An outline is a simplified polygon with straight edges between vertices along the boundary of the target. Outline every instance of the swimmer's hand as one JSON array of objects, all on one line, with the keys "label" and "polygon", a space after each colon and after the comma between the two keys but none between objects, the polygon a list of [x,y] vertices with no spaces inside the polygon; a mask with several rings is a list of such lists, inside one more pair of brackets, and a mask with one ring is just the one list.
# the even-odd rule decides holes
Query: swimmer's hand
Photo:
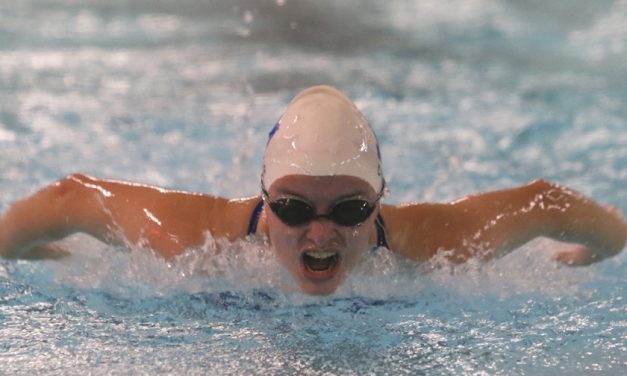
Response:
[{"label": "swimmer's hand", "polygon": [[603,259],[600,255],[600,252],[596,252],[584,245],[569,243],[561,243],[557,246],[558,250],[554,258],[554,260],[562,264],[573,267],[590,265]]},{"label": "swimmer's hand", "polygon": [[35,247],[29,250],[28,252],[21,256],[22,259],[33,260],[51,259],[54,260],[60,259],[70,255],[71,253],[65,249],[55,244],[43,244]]},{"label": "swimmer's hand", "polygon": [[60,259],[71,254],[69,252],[58,245],[53,243],[46,243],[30,246],[19,246],[9,241],[11,237],[8,231],[0,231],[0,257],[10,259],[17,258],[33,260],[46,259]]},{"label": "swimmer's hand", "polygon": [[[624,247],[624,239],[623,242],[623,247],[614,247],[612,252],[605,249],[599,249],[589,245],[559,242],[556,246],[557,247],[554,259],[556,261],[569,266],[586,266],[602,260],[613,255],[620,253]],[[617,219],[618,224],[622,222],[622,226],[617,226],[617,232],[622,233],[622,238],[625,238],[627,231],[627,224],[619,209],[613,206],[604,206],[603,208],[608,216]]]}]

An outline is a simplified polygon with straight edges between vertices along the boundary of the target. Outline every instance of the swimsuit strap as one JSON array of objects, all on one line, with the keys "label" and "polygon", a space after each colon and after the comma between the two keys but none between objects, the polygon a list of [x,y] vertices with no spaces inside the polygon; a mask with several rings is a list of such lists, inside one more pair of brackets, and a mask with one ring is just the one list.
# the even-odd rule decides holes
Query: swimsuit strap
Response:
[{"label": "swimsuit strap", "polygon": [[263,200],[260,200],[256,205],[251,215],[249,222],[247,235],[253,235],[256,233],[257,227],[259,220],[263,207]]},{"label": "swimsuit strap", "polygon": [[[389,248],[386,237],[385,230],[385,224],[382,216],[378,213],[375,223],[377,234],[377,247],[382,247]],[[251,215],[249,222],[248,228],[247,235],[253,235],[256,233],[257,227],[263,207],[263,200],[260,200],[256,205]]]},{"label": "swimsuit strap", "polygon": [[388,243],[386,238],[385,229],[385,224],[383,218],[380,213],[379,215],[378,213],[375,223],[376,228],[377,232],[377,247],[384,247],[389,249]]}]

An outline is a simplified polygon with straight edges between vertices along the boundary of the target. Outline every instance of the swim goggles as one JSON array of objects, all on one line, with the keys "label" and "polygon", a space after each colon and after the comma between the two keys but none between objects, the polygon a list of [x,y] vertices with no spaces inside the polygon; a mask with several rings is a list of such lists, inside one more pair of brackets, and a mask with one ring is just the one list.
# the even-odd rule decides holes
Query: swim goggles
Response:
[{"label": "swim goggles", "polygon": [[324,218],[328,219],[338,225],[348,227],[356,226],[362,223],[371,215],[379,201],[383,195],[383,188],[373,203],[362,199],[352,199],[340,202],[334,205],[327,214],[315,214],[315,210],[309,203],[297,198],[280,198],[274,201],[270,201],[266,190],[262,188],[263,198],[268,204],[273,213],[285,224],[289,226],[298,226],[303,225],[317,219]]}]

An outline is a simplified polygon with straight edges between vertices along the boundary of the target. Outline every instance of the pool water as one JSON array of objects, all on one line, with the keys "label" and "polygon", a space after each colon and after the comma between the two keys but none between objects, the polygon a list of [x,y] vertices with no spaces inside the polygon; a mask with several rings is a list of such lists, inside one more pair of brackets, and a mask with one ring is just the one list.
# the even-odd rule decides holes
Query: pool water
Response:
[{"label": "pool water", "polygon": [[[320,83],[333,84],[348,94],[365,113],[379,136],[390,193],[384,202],[448,201],[475,192],[516,186],[540,177],[557,182],[627,211],[627,1],[512,2],[503,0],[271,1],[28,0],[0,3],[0,212],[12,202],[72,172],[233,197],[258,195],[261,155],[266,135],[292,96],[301,88]],[[0,261],[0,374],[236,374],[621,375],[627,373],[627,282],[625,253],[586,268],[560,267],[551,261],[551,242],[540,239],[497,261],[453,266],[441,260],[416,265],[380,249],[364,260],[335,294],[324,298],[302,295],[277,263],[263,238],[230,244],[228,253],[213,254],[220,239],[209,238],[170,264],[139,247],[119,250],[78,234],[64,241],[74,254],[62,261]]]}]

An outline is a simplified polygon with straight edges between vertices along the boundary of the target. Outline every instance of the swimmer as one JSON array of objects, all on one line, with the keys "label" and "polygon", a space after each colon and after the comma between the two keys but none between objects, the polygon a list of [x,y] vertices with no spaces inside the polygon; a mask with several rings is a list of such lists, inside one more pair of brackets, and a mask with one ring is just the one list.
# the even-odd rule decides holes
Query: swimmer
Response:
[{"label": "swimmer", "polygon": [[328,295],[336,290],[360,259],[373,247],[385,247],[405,258],[424,261],[444,251],[451,262],[459,263],[474,257],[484,260],[502,256],[537,237],[547,237],[559,241],[553,258],[568,265],[587,265],[617,254],[626,246],[627,225],[617,209],[603,206],[567,188],[540,180],[516,188],[472,195],[450,203],[422,203],[397,206],[381,203],[386,188],[377,138],[363,115],[344,94],[329,86],[316,86],[303,91],[295,97],[270,133],[263,159],[260,195],[252,198],[229,199],[202,194],[173,191],[139,184],[99,179],[76,173],[12,205],[0,218],[0,254],[6,258],[59,258],[66,252],[48,243],[78,232],[86,233],[109,244],[124,245],[137,243],[148,246],[169,261],[191,247],[203,245],[207,231],[214,237],[233,241],[255,235],[266,237],[278,260],[305,293]]}]

